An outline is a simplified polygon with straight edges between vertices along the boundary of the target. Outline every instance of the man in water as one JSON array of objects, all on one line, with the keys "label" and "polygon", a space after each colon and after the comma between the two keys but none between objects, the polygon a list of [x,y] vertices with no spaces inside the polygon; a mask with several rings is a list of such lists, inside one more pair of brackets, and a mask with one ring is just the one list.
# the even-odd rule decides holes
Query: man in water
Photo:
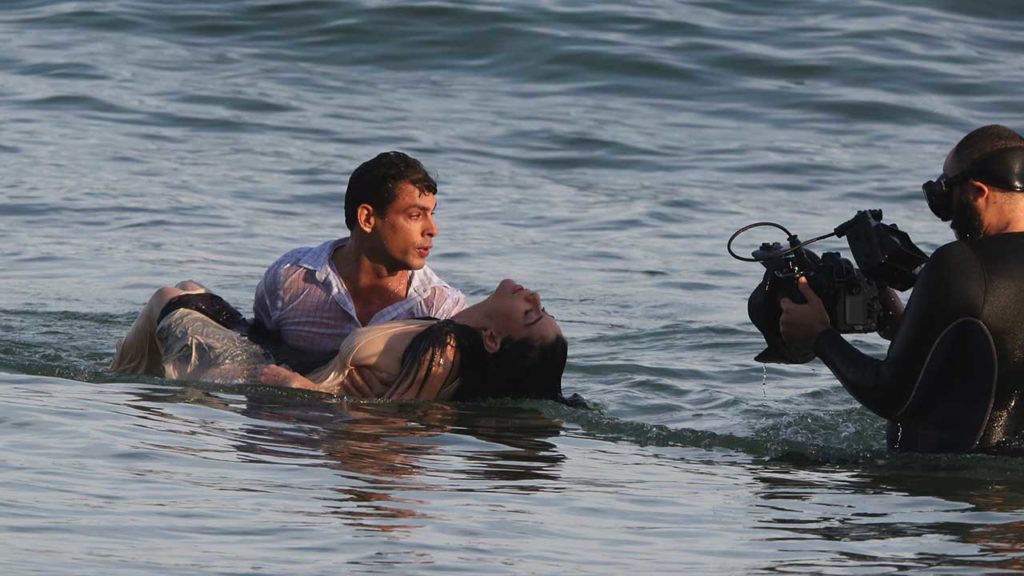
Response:
[{"label": "man in water", "polygon": [[827,312],[804,278],[797,284],[808,302],[802,305],[783,298],[780,331],[787,344],[813,350],[858,401],[889,421],[889,447],[917,451],[1008,450],[1024,430],[1024,402],[1019,402],[1024,385],[1024,192],[1024,138],[1009,128],[991,124],[968,133],[946,157],[941,176],[923,185],[931,210],[944,221],[950,221],[957,240],[937,249],[920,275],[884,360],[873,359],[857,350],[830,326]]},{"label": "man in water", "polygon": [[449,318],[467,306],[465,295],[444,282],[425,265],[438,230],[434,217],[437,188],[435,182],[419,161],[401,152],[385,152],[360,165],[350,176],[344,202],[345,222],[351,236],[325,242],[319,246],[298,248],[285,254],[269,267],[256,289],[254,311],[258,331],[285,344],[311,365],[334,356],[347,334],[359,327],[374,323],[419,317]]}]

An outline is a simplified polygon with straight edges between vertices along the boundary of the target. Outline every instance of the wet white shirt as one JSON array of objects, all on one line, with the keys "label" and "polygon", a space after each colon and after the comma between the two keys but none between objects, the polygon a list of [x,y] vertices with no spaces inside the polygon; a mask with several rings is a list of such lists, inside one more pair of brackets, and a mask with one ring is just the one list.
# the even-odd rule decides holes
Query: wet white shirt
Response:
[{"label": "wet white shirt", "polygon": [[[363,326],[358,319],[351,296],[331,260],[333,252],[347,243],[348,237],[326,242],[316,247],[305,247],[291,250],[269,267],[256,289],[254,308],[255,317],[270,330],[277,332],[288,345],[301,351],[314,352],[337,351],[345,337],[355,329]],[[411,273],[410,287],[406,298],[381,310],[370,319],[370,324],[421,317],[447,319],[468,306],[464,294],[443,281],[426,266]]]}]

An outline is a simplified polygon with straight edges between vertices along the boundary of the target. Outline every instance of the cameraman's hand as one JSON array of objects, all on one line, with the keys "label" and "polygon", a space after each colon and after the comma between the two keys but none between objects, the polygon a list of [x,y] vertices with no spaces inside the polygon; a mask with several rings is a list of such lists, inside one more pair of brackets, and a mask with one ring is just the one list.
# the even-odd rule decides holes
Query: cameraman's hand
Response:
[{"label": "cameraman's hand", "polygon": [[894,337],[904,310],[904,306],[897,292],[889,286],[880,286],[879,294],[879,298],[884,314],[884,319],[877,333],[882,338],[891,341]]},{"label": "cameraman's hand", "polygon": [[780,299],[781,314],[779,323],[781,336],[788,346],[797,349],[811,350],[818,336],[830,326],[830,320],[824,305],[820,299],[809,285],[805,277],[801,276],[797,281],[798,288],[806,300],[807,304],[798,304],[787,298]]}]

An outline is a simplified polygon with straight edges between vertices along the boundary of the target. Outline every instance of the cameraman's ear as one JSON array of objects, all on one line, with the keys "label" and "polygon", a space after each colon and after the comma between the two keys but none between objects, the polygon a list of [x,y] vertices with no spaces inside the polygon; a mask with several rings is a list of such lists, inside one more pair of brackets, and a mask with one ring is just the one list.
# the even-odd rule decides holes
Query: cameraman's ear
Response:
[{"label": "cameraman's ear", "polygon": [[971,179],[967,181],[969,193],[969,199],[976,202],[985,200],[989,196],[990,188],[985,184],[979,181]]}]

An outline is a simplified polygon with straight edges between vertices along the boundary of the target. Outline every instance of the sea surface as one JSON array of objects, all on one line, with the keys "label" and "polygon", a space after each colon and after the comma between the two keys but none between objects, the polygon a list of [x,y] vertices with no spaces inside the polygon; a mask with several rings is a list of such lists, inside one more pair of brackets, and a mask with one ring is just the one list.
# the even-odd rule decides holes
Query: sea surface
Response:
[{"label": "sea surface", "polygon": [[[919,183],[938,174],[947,150],[967,131],[990,122],[1023,129],[1024,15],[1018,2],[825,0],[414,2],[306,0],[4,0],[0,10],[0,574],[255,574],[1004,574],[1024,568],[1024,461],[1010,457],[895,455],[885,451],[883,421],[852,401],[823,365],[763,365],[752,360],[764,343],[747,318],[746,301],[763,268],[728,256],[725,241],[741,225],[773,221],[806,238],[826,233],[861,209],[878,208],[928,252],[952,236],[925,208]],[[439,182],[439,234],[429,264],[474,301],[507,276],[539,291],[571,342],[564,391],[584,395],[596,409],[579,411],[549,402],[363,403],[250,385],[226,386],[117,375],[106,370],[116,343],[155,288],[195,278],[247,311],[262,271],[283,252],[345,235],[342,205],[347,177],[358,164],[385,150],[402,150],[422,160]],[[761,227],[736,240],[740,254],[785,235]],[[862,350],[884,356],[886,343],[875,336],[854,336]],[[850,253],[842,240],[828,240],[816,248]]]}]

